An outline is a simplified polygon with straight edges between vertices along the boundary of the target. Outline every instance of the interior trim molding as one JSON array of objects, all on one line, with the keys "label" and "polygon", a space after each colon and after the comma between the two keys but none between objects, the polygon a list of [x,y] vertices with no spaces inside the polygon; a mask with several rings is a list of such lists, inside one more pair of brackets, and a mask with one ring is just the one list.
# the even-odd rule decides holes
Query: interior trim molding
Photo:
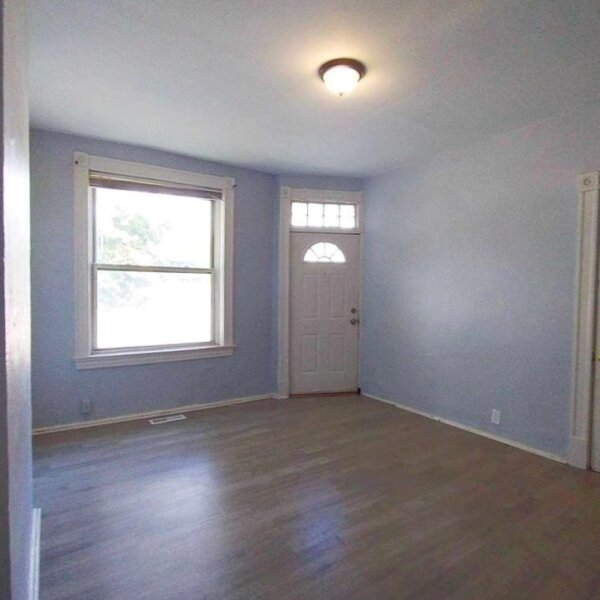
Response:
[{"label": "interior trim molding", "polygon": [[30,559],[29,600],[39,600],[40,559],[41,535],[41,516],[42,512],[41,508],[34,508],[32,512],[32,526],[30,552]]},{"label": "interior trim molding", "polygon": [[459,429],[485,437],[490,439],[540,456],[563,464],[567,464],[567,460],[563,457],[511,440],[507,438],[465,425],[458,422],[446,419],[433,414],[418,410],[403,404],[399,403],[377,396],[369,394],[363,392],[361,395],[367,398],[388,404],[402,410],[428,418]]},{"label": "interior trim molding", "polygon": [[597,316],[598,237],[600,202],[600,171],[594,171],[580,175],[577,182],[579,222],[577,257],[577,299],[574,320],[573,366],[570,428],[570,442],[568,461],[572,466],[584,469],[591,467],[592,443],[592,409],[594,398],[594,373],[595,369]]},{"label": "interior trim molding", "polygon": [[[83,369],[169,362],[231,355],[235,348],[233,304],[234,290],[234,199],[235,179],[215,176],[120,160],[89,155],[80,151],[73,154],[73,200],[75,308],[75,364],[77,369]],[[94,200],[90,188],[93,172],[107,176],[149,180],[166,185],[191,186],[218,192],[219,198],[212,199],[213,213],[213,244],[214,264],[212,269],[214,285],[212,308],[213,316],[214,339],[212,345],[199,345],[185,348],[180,345],[168,345],[150,349],[130,348],[103,353],[94,351],[95,293],[93,275],[98,265],[94,258]]]},{"label": "interior trim molding", "polygon": [[290,389],[289,372],[289,304],[290,282],[289,270],[290,256],[290,230],[291,208],[291,187],[283,186],[280,191],[279,224],[278,280],[279,284],[278,297],[278,352],[277,397],[284,398],[289,396]]},{"label": "interior trim molding", "polygon": [[177,362],[216,357],[231,356],[237,346],[233,345],[215,345],[191,348],[171,349],[141,352],[117,353],[95,354],[88,356],[73,359],[78,370],[127,366],[131,365],[152,364],[168,362]]},{"label": "interior trim molding", "polygon": [[273,394],[258,395],[228,399],[208,403],[188,405],[168,409],[151,411],[113,417],[59,425],[43,427],[33,429],[33,435],[40,435],[65,431],[74,430],[139,420],[143,420],[158,417],[222,407],[262,400],[270,399],[274,398]]}]

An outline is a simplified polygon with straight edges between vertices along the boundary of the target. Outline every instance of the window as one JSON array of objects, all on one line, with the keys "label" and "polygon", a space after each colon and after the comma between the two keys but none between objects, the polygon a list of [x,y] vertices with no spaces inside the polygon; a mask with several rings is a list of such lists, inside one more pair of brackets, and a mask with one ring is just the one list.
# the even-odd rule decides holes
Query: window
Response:
[{"label": "window", "polygon": [[355,204],[349,204],[322,202],[300,202],[292,201],[291,220],[291,225],[295,228],[317,228],[355,230],[357,227],[357,221],[356,208]]},{"label": "window", "polygon": [[335,244],[327,242],[317,242],[310,247],[306,252],[304,256],[304,263],[345,263],[346,259],[344,253]]},{"label": "window", "polygon": [[77,306],[76,364],[80,368],[89,368],[192,359],[208,356],[228,355],[233,352],[231,302],[232,272],[233,180],[75,154],[75,177],[77,278],[76,292]]}]

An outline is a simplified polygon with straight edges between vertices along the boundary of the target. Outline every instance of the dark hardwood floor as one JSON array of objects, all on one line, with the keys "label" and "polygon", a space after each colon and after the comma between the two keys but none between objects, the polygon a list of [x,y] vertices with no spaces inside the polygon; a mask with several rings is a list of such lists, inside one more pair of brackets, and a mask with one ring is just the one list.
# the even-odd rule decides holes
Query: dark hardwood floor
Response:
[{"label": "dark hardwood floor", "polygon": [[362,397],[342,397],[272,400],[195,412],[184,421],[154,427],[138,422],[35,437],[36,505],[43,508],[42,537],[41,600],[275,600],[521,599],[600,599],[600,474],[584,472]]}]

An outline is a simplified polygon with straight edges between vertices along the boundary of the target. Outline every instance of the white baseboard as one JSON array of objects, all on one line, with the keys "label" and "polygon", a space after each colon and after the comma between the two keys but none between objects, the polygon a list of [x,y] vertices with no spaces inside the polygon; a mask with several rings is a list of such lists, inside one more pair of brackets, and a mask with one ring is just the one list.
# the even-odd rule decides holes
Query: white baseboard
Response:
[{"label": "white baseboard", "polygon": [[209,403],[189,405],[162,410],[158,410],[107,418],[53,426],[35,428],[32,433],[38,435],[86,428],[138,420],[142,420],[175,414],[184,413],[233,405],[274,398],[272,394],[265,394],[217,401]]},{"label": "white baseboard", "polygon": [[511,440],[507,438],[489,433],[466,425],[415,409],[406,405],[399,403],[380,397],[364,393],[360,394],[367,398],[386,403],[403,410],[455,427],[511,446],[555,461],[564,464],[568,463],[566,459],[560,456]]},{"label": "white baseboard", "polygon": [[32,516],[32,526],[30,552],[30,575],[29,600],[39,600],[40,558],[41,530],[41,508],[34,508]]}]

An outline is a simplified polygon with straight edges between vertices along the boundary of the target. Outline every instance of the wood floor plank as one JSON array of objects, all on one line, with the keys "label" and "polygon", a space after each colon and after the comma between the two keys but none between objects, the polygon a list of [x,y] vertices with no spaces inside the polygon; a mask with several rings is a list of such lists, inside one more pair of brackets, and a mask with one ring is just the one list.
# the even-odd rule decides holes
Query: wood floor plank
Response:
[{"label": "wood floor plank", "polygon": [[41,600],[330,600],[468,599],[494,598],[559,600],[600,598],[600,475],[584,472],[362,397],[347,396],[272,400],[187,414],[187,420],[152,428],[147,422],[133,422],[35,437],[35,501],[43,510],[41,581]]}]

